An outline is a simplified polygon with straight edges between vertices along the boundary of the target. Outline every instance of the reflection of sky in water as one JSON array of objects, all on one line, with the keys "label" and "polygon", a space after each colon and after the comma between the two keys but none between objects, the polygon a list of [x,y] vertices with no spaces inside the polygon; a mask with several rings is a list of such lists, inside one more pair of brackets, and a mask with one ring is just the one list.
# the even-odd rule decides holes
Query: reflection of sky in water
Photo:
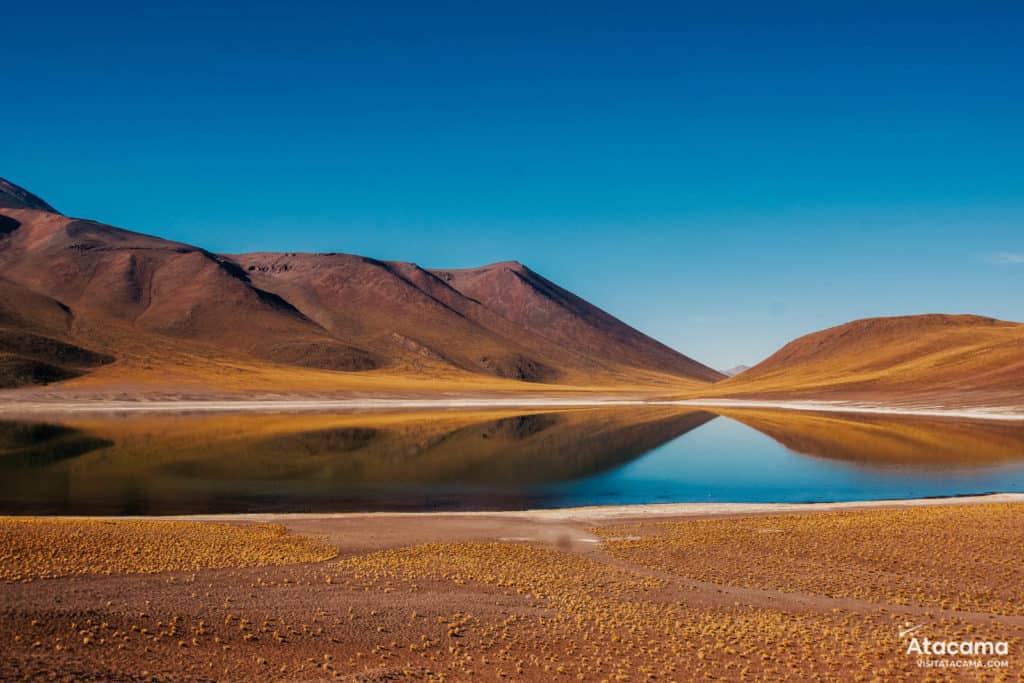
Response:
[{"label": "reflection of sky in water", "polygon": [[[876,456],[871,463],[799,455],[754,429],[722,416],[702,424],[708,415],[676,413],[647,424],[634,413],[607,433],[599,430],[609,417],[574,413],[582,422],[547,416],[473,422],[449,433],[443,425],[436,440],[424,439],[415,426],[406,441],[390,441],[393,431],[356,428],[331,429],[265,437],[239,432],[252,440],[224,453],[201,439],[169,446],[149,432],[126,441],[115,428],[103,440],[92,433],[49,424],[0,433],[0,484],[0,512],[75,514],[170,514],[265,511],[488,509],[680,502],[786,502],[864,500],[956,495],[1002,491],[1024,491],[1024,436],[1012,430],[998,435],[1002,460],[980,464],[982,453],[948,453],[941,459],[923,448],[902,453],[906,464],[878,464],[879,453],[864,453],[866,447],[830,431],[829,437],[854,456]],[[967,427],[971,436],[987,436],[967,443],[991,443],[991,425]],[[191,423],[176,423],[179,431]]]},{"label": "reflection of sky in water", "polygon": [[923,497],[1024,490],[1024,457],[1014,464],[984,466],[977,469],[896,466],[890,467],[866,467],[797,454],[757,431],[727,418],[717,418],[617,469],[589,478],[547,488],[545,503],[555,506],[711,501],[722,502],[798,502]]}]

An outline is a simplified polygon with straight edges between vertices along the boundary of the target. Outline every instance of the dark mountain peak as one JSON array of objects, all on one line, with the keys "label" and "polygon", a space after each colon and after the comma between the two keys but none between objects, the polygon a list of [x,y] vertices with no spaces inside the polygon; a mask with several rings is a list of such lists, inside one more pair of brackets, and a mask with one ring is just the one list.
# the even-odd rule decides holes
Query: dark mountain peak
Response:
[{"label": "dark mountain peak", "polygon": [[0,177],[0,208],[31,209],[53,213],[60,213],[58,211],[39,197],[25,189]]}]

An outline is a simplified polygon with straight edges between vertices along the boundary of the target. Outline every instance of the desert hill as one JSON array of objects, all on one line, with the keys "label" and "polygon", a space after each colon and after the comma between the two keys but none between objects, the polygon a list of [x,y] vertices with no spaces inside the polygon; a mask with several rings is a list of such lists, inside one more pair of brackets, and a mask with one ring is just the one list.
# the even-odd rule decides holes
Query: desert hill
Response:
[{"label": "desert hill", "polygon": [[[387,262],[348,254],[214,254],[198,247],[61,215],[39,197],[8,182],[0,181],[0,378],[0,387],[67,378],[92,370],[90,381],[110,380],[125,385],[170,373],[186,384],[200,377],[241,376],[256,367],[274,369],[273,383],[286,390],[294,377],[315,378],[318,389],[344,388],[357,373],[374,378],[443,378],[455,385],[469,377],[568,385],[685,385],[714,381],[722,375],[659,343],[518,264],[499,264],[469,271],[429,271],[409,263]],[[290,375],[288,367],[310,371]]]},{"label": "desert hill", "polygon": [[709,393],[720,396],[890,399],[894,397],[926,400],[930,397],[955,397],[956,402],[980,404],[1021,403],[1024,398],[1024,324],[977,316],[930,314],[858,320],[800,337],[754,367],[715,385]]}]

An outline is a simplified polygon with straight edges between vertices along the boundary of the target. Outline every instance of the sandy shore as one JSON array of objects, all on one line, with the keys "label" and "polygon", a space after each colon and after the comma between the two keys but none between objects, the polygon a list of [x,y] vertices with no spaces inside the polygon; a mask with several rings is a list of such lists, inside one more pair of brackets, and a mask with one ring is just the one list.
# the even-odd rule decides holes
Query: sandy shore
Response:
[{"label": "sandy shore", "polygon": [[125,400],[57,400],[0,402],[0,413],[96,413],[145,412],[276,412],[320,412],[434,410],[438,409],[463,410],[519,408],[548,408],[642,406],[652,404],[647,401],[608,396],[596,398],[501,398],[448,398],[418,399],[396,398],[346,399],[240,399],[182,400],[153,399]]},{"label": "sandy shore", "polygon": [[577,397],[510,397],[358,398],[327,399],[320,398],[246,399],[194,399],[140,398],[136,400],[116,399],[90,399],[74,400],[1,397],[0,414],[12,415],[25,414],[176,413],[208,413],[225,412],[248,413],[271,412],[276,413],[431,410],[525,409],[607,407],[675,406],[695,408],[766,409],[777,410],[1001,421],[1024,421],[1024,409],[1014,406],[974,407],[970,408],[933,405],[909,406],[853,401],[706,399],[669,400],[608,395]]},{"label": "sandy shore", "polygon": [[[1024,503],[1024,493],[992,493],[994,494],[928,498],[810,503],[677,503],[620,505],[510,511],[464,511],[300,513],[259,513],[163,516],[158,519],[186,521],[218,521],[280,523],[286,524],[306,520],[360,520],[370,524],[386,520],[388,524],[405,519],[414,525],[433,518],[485,518],[510,521],[567,521],[585,523],[611,520],[688,518],[740,515],[825,512],[830,511],[931,506],[965,505],[983,503]],[[155,519],[151,516],[137,517],[91,517],[95,519]]]}]

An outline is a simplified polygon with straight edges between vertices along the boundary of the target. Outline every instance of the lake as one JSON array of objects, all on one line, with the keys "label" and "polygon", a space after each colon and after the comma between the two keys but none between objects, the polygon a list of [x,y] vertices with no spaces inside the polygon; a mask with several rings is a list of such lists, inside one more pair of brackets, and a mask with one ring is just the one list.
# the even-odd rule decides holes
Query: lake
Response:
[{"label": "lake", "polygon": [[672,502],[794,502],[884,499],[1024,491],[1024,425],[1016,423],[821,414],[760,410],[704,411],[665,406],[534,411],[497,410],[326,414],[146,414],[80,415],[0,421],[0,512],[19,514],[170,514],[250,512],[515,509]]}]

